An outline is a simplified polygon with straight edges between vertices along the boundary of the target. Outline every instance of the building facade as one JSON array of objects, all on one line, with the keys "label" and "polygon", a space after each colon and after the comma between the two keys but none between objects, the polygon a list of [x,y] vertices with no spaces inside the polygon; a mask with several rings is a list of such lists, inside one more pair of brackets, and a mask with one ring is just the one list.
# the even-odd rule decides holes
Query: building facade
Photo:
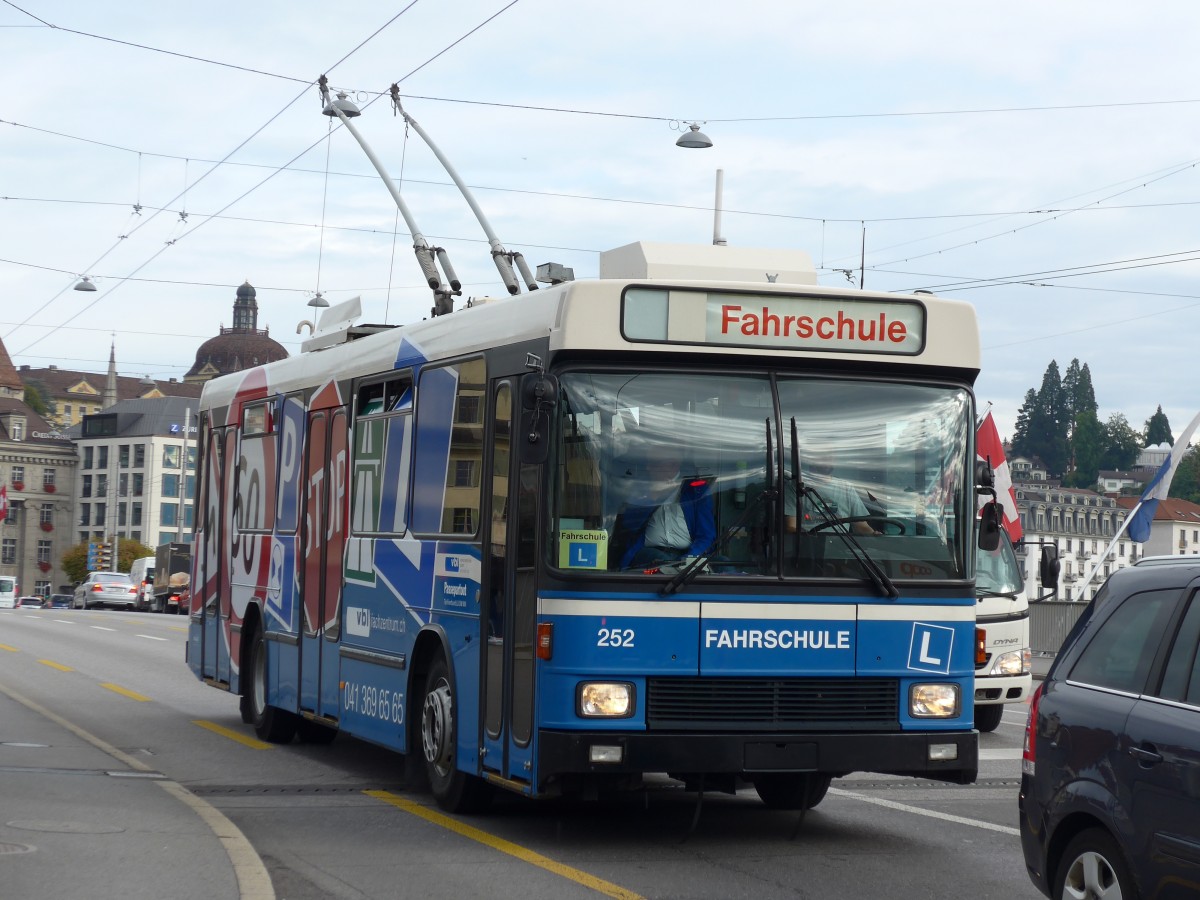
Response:
[{"label": "building facade", "polygon": [[120,401],[99,414],[88,415],[70,431],[77,445],[75,538],[77,542],[118,538],[135,540],[151,548],[170,541],[191,541],[195,487],[197,419],[198,400],[167,397]]}]

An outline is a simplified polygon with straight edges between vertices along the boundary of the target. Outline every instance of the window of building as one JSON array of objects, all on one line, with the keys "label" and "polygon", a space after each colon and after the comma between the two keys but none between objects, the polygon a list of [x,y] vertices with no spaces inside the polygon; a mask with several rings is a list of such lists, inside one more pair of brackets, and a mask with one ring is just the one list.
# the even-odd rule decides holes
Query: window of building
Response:
[{"label": "window of building", "polygon": [[92,493],[93,475],[82,475],[81,493],[81,497],[91,497]]},{"label": "window of building", "polygon": [[127,503],[119,503],[117,507],[118,517],[118,527],[127,527]]},{"label": "window of building", "polygon": [[23,485],[25,480],[24,467],[15,465],[11,467],[10,473],[11,481],[15,484],[19,484]]},{"label": "window of building", "polygon": [[160,526],[173,527],[178,525],[178,503],[162,503],[160,507]]},{"label": "window of building", "polygon": [[118,464],[120,468],[128,468],[130,464],[130,445],[126,444],[123,444],[118,446]]},{"label": "window of building", "polygon": [[39,520],[41,524],[53,524],[53,517],[54,509],[53,504],[46,503],[48,504],[42,504],[39,511]]},{"label": "window of building", "polygon": [[106,523],[107,511],[107,503],[96,503],[94,506],[94,517],[93,524],[99,526],[104,526]]},{"label": "window of building", "polygon": [[164,474],[162,478],[162,486],[161,488],[163,497],[178,497],[179,491],[179,482],[180,476],[176,474]]},{"label": "window of building", "polygon": [[119,474],[118,491],[120,497],[127,497],[129,494],[129,487],[130,483],[129,478],[129,473],[123,472]]},{"label": "window of building", "polygon": [[187,455],[187,469],[193,471],[196,469],[198,448],[193,444],[189,444]]},{"label": "window of building", "polygon": [[43,490],[53,493],[56,489],[56,470],[53,468],[43,468],[42,478]]},{"label": "window of building", "polygon": [[132,496],[142,496],[144,491],[144,474],[140,472],[134,472],[132,475],[132,489],[131,487]]},{"label": "window of building", "polygon": [[14,418],[10,420],[8,427],[10,439],[14,441],[22,441],[24,437],[25,424],[23,420]]},{"label": "window of building", "polygon": [[145,465],[145,444],[140,443],[133,445],[133,468],[143,468]]},{"label": "window of building", "polygon": [[48,540],[37,540],[37,562],[42,563],[51,563],[52,541]]},{"label": "window of building", "polygon": [[475,460],[466,460],[460,459],[454,461],[453,486],[470,487],[475,485]]},{"label": "window of building", "polygon": [[78,524],[81,526],[86,526],[90,524],[91,503],[82,503],[80,506],[80,519]]},{"label": "window of building", "polygon": [[163,447],[162,464],[163,468],[176,469],[180,468],[181,447],[178,445],[166,445]]},{"label": "window of building", "polygon": [[104,469],[108,469],[109,447],[107,446],[99,446],[97,449],[97,468]]},{"label": "window of building", "polygon": [[93,463],[94,447],[90,446],[85,446],[83,449],[83,456],[82,469],[89,469],[93,468]]},{"label": "window of building", "polygon": [[142,525],[143,506],[141,502],[134,502],[131,504],[130,521],[131,526],[137,527]]},{"label": "window of building", "polygon": [[72,411],[72,404],[64,404],[63,409],[63,416],[66,421],[69,422],[71,421]]},{"label": "window of building", "polygon": [[45,597],[49,595],[50,591],[50,581],[46,580],[39,580],[35,582],[35,594]]},{"label": "window of building", "polygon": [[452,531],[456,533],[473,533],[475,529],[474,515],[476,510],[470,507],[453,508]]},{"label": "window of building", "polygon": [[95,496],[107,496],[108,493],[109,481],[107,474],[96,475],[96,485]]},{"label": "window of building", "polygon": [[8,565],[15,565],[17,542],[15,538],[4,538],[0,543],[0,563]]},{"label": "window of building", "polygon": [[1072,548],[1072,539],[1066,539],[1065,544],[1065,548],[1064,548],[1066,552],[1071,552]]}]

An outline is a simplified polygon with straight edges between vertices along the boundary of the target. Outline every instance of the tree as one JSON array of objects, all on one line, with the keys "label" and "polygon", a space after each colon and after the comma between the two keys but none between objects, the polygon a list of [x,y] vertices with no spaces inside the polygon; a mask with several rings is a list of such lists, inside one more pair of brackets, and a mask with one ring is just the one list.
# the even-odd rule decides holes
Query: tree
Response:
[{"label": "tree", "polygon": [[24,382],[23,401],[39,415],[45,418],[53,417],[56,413],[56,406],[47,388],[40,380],[30,379]]},{"label": "tree", "polygon": [[1036,395],[1036,403],[1028,419],[1028,446],[1031,454],[1039,457],[1052,477],[1061,477],[1067,470],[1069,455],[1068,427],[1069,423],[1062,383],[1056,361],[1052,360],[1044,374],[1042,384]]},{"label": "tree", "polygon": [[76,584],[85,580],[88,573],[87,561],[88,553],[88,543],[84,542],[69,548],[64,552],[61,561],[61,567],[71,583]]},{"label": "tree", "polygon": [[1033,389],[1029,389],[1026,393],[1024,400],[1018,411],[1011,443],[1014,455],[1021,455],[1030,457],[1034,455],[1030,440],[1030,420],[1037,405],[1037,394]]},{"label": "tree", "polygon": [[1078,413],[1072,443],[1075,465],[1066,482],[1070,486],[1082,488],[1093,488],[1097,481],[1101,462],[1105,449],[1105,439],[1104,428],[1098,420],[1094,411],[1086,409]]},{"label": "tree", "polygon": [[1128,470],[1135,464],[1142,445],[1142,435],[1132,428],[1123,414],[1115,412],[1104,425],[1104,438],[1105,448],[1100,461],[1100,468],[1112,470]]},{"label": "tree", "polygon": [[129,572],[134,560],[141,558],[155,555],[155,550],[146,546],[138,541],[122,537],[120,543],[116,566],[116,571]]},{"label": "tree", "polygon": [[1144,446],[1166,443],[1170,445],[1175,444],[1167,416],[1163,412],[1160,404],[1154,413],[1146,422],[1144,428]]},{"label": "tree", "polygon": [[1190,501],[1194,503],[1200,503],[1200,447],[1193,446],[1183,456],[1172,480],[1169,491],[1169,496]]}]

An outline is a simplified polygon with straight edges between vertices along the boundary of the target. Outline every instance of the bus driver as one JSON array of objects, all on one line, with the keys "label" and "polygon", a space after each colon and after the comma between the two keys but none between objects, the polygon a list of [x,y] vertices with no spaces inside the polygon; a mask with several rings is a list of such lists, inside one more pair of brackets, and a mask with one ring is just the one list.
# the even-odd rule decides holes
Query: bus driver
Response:
[{"label": "bus driver", "polygon": [[628,501],[619,519],[619,531],[630,539],[620,561],[620,569],[640,567],[702,554],[709,549],[716,537],[713,502],[708,478],[683,479],[680,474],[681,458],[677,448],[667,445],[654,445],[647,452],[645,463],[648,481],[641,493]]}]

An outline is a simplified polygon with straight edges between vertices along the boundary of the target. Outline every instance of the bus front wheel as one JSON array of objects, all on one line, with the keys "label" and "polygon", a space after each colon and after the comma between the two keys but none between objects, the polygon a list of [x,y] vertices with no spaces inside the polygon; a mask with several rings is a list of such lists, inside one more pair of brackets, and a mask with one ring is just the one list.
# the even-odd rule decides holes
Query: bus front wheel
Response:
[{"label": "bus front wheel", "polygon": [[756,776],[754,782],[756,791],[766,806],[772,809],[787,810],[806,810],[816,807],[825,797],[833,776],[816,773],[770,773]]},{"label": "bus front wheel", "polygon": [[456,762],[457,725],[455,715],[454,687],[445,658],[439,655],[433,662],[426,677],[420,723],[421,746],[427,779],[432,793],[439,806],[448,811],[456,813],[481,811],[487,805],[491,795],[491,787],[481,779],[458,770]]}]

